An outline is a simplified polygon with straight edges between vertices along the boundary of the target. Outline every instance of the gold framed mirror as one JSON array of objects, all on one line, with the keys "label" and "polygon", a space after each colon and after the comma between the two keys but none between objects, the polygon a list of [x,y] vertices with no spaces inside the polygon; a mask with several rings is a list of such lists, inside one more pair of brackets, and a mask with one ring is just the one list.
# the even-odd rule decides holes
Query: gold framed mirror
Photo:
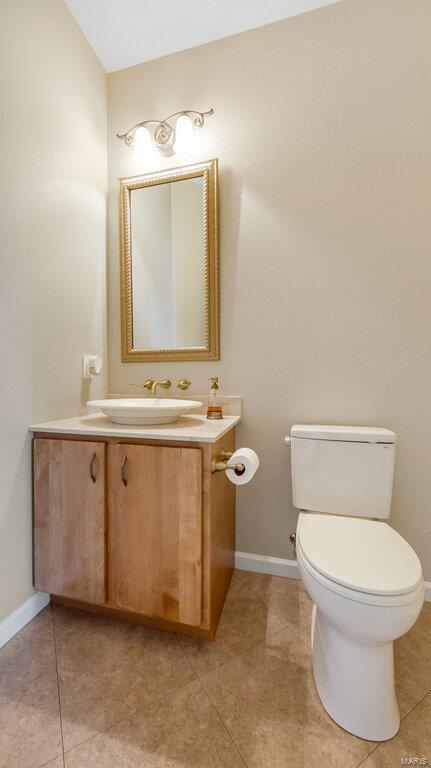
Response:
[{"label": "gold framed mirror", "polygon": [[205,162],[119,180],[122,353],[122,362],[209,360],[219,360],[219,291],[218,192],[218,177],[217,158]]}]

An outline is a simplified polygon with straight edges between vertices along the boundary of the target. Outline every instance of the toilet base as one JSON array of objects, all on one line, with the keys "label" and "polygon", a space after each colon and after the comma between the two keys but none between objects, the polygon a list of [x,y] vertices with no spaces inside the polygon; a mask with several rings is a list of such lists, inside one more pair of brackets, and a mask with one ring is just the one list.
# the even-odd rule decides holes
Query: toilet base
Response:
[{"label": "toilet base", "polygon": [[349,732],[364,739],[374,741],[382,741],[390,739],[398,732],[400,720],[395,692],[393,646],[393,642],[370,644],[356,641],[339,631],[314,605],[312,621],[313,670],[316,687],[322,704],[332,719]]}]

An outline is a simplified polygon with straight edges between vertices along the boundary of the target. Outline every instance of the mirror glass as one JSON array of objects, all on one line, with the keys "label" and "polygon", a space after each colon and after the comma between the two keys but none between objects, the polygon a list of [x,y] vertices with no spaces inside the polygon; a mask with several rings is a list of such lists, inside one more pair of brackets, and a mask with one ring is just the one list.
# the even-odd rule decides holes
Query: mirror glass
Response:
[{"label": "mirror glass", "polygon": [[205,347],[205,253],[203,187],[203,176],[130,190],[130,201],[133,330],[133,347],[138,349],[165,348]]},{"label": "mirror glass", "polygon": [[202,360],[218,360],[220,355],[218,216],[218,180],[217,159],[119,180],[122,362]]}]

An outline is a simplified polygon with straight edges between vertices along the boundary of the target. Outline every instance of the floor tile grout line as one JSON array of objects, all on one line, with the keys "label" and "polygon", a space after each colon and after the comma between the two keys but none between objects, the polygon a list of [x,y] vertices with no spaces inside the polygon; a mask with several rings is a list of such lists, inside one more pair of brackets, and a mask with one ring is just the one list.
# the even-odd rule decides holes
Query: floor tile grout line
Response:
[{"label": "floor tile grout line", "polygon": [[[431,688],[417,703],[401,720],[400,726],[404,719],[406,718],[422,703],[427,696],[431,694]],[[411,744],[410,745],[410,741],[407,741],[406,737],[404,735],[399,737],[407,746],[415,752],[419,752],[421,750],[419,750]]]},{"label": "floor tile grout line", "polygon": [[50,603],[51,617],[53,635],[54,655],[56,673],[57,689],[59,709],[60,727],[61,736],[63,768],[64,768],[65,764],[64,755],[64,739],[63,734],[62,713],[61,700],[60,689],[59,676],[58,663],[55,626],[53,609]]},{"label": "floor tile grout line", "polygon": [[416,754],[417,754],[419,758],[419,754],[420,750],[411,746],[406,740],[404,736],[400,736],[398,733],[397,736],[402,743],[409,749],[410,749]]},{"label": "floor tile grout line", "polygon": [[181,650],[192,670],[196,676],[196,678],[199,678],[199,675],[193,664],[191,660],[188,656],[183,646],[182,645],[180,638],[176,633],[175,637],[179,646]]},{"label": "floor tile grout line", "polygon": [[408,717],[421,702],[431,693],[431,689],[429,689],[419,700],[419,701],[414,704],[400,719],[400,723],[404,721],[404,719]]},{"label": "floor tile grout line", "polygon": [[383,742],[378,741],[380,742],[377,742],[376,746],[372,748],[370,752],[354,767],[356,768],[360,768],[370,757],[381,745]]},{"label": "floor tile grout line", "polygon": [[[300,622],[301,618],[293,622],[289,620],[288,621],[276,611],[276,609],[268,603],[250,587],[246,583],[241,584],[258,600],[261,602],[277,616],[277,618],[285,623],[288,628]],[[292,579],[289,577],[276,577],[279,578],[285,578],[292,581],[301,581],[298,579]],[[309,647],[305,641],[301,637],[297,636],[307,647]],[[255,573],[253,572],[247,572],[248,573]]]},{"label": "floor tile grout line", "polygon": [[[259,601],[265,605],[269,609],[282,621],[287,624],[286,620],[268,603],[254,590],[245,583],[241,582],[244,588]],[[246,573],[252,573],[251,571]],[[240,581],[241,581],[241,577],[239,577]]]},{"label": "floor tile grout line", "polygon": [[284,618],[270,605],[258,595],[250,590],[249,590],[254,597],[264,605],[269,610],[281,621],[287,626],[295,622],[289,622]]},{"label": "floor tile grout line", "polygon": [[197,677],[200,679],[201,675],[205,675],[210,674],[224,665],[235,659],[259,645],[266,642],[268,639],[272,638],[280,632],[284,631],[291,627],[287,626],[282,627],[271,634],[266,636],[262,639],[257,641],[251,645],[239,652],[234,654],[230,658],[203,672],[199,672],[193,665],[193,662],[189,658],[185,649],[181,646],[181,641],[177,638],[180,645]]},{"label": "floor tile grout line", "polygon": [[[193,664],[181,642],[181,637],[176,634],[176,638],[188,661],[196,675],[200,679],[202,674],[204,675],[209,674],[235,658],[237,658],[258,645],[273,637],[280,632],[291,627],[283,618],[276,613],[272,607],[267,604],[246,585],[242,584],[245,589],[262,603],[285,625],[271,634],[266,636],[261,640],[259,640],[228,659],[215,666],[203,673],[200,673]],[[310,650],[309,646],[292,630],[296,638],[305,644],[309,651]]]},{"label": "floor tile grout line", "polygon": [[[300,622],[302,619],[298,619],[293,622],[280,615],[280,613],[271,605],[267,602],[254,590],[246,584],[241,582],[242,586],[250,592],[253,596],[267,607],[281,621],[286,624],[286,627],[290,627]],[[289,577],[275,577],[278,578],[285,578],[290,581],[298,582],[302,580],[296,579],[292,579]],[[299,639],[306,644],[304,640],[298,636]],[[255,572],[243,571],[250,574]],[[241,577],[239,577],[240,581],[241,581]],[[311,600],[308,596],[306,597]]]},{"label": "floor tile grout line", "polygon": [[[287,626],[294,633],[298,640],[299,640],[307,647],[310,652],[312,651],[311,640],[310,638],[310,643],[306,643],[308,642],[299,634],[295,631],[294,627],[298,624],[300,624],[301,619]],[[309,626],[309,630],[308,634],[310,635],[311,628]]]},{"label": "floor tile grout line", "polygon": [[199,677],[199,681],[206,695],[209,700],[212,707],[213,707],[235,748],[246,768],[248,768],[248,764],[245,759],[235,740],[233,735],[219,711],[205,685],[203,681]]},{"label": "floor tile grout line", "polygon": [[64,755],[69,754],[70,752],[95,738],[126,722],[137,715],[142,713],[152,706],[160,703],[193,683],[199,681],[197,676],[193,679],[188,681],[177,688],[161,697],[150,702],[143,707],[140,707],[134,710],[125,717],[92,735],[72,747],[64,752]]},{"label": "floor tile grout line", "polygon": [[[200,673],[196,670],[197,679],[201,684],[210,702],[218,716],[241,759],[245,766],[248,767],[248,764],[245,759],[235,740],[233,735],[216,706],[208,691],[202,678],[211,674],[230,662],[245,654],[256,647],[265,643],[267,639],[272,638],[290,627],[286,625],[269,636],[255,643],[234,656],[209,670],[204,673]],[[299,640],[296,635],[294,636]],[[177,638],[181,644],[180,640]]]},{"label": "floor tile grout line", "polygon": [[[37,768],[46,768],[46,766],[50,766],[52,762],[56,761],[60,756],[63,760],[63,755],[61,754],[62,755],[58,755],[51,759],[41,765],[37,766]],[[63,761],[63,766],[64,764],[64,759]]]},{"label": "floor tile grout line", "polygon": [[[202,673],[196,672],[198,679],[202,681],[202,678],[207,676],[218,670],[222,667],[244,655],[248,652],[256,648],[257,646],[265,644],[267,640],[271,639],[290,628],[291,627],[285,626],[278,630],[272,634],[258,641],[252,645],[244,649],[230,658],[222,662],[218,665]],[[295,638],[298,639],[297,637],[295,634]]]},{"label": "floor tile grout line", "polygon": [[[189,681],[173,691],[141,708],[137,709],[127,717],[111,725],[107,728],[102,730],[70,748],[62,755],[64,764],[64,757],[71,752],[84,744],[126,722],[139,714],[144,712],[149,708],[169,698],[188,686],[194,683],[198,683],[218,717],[229,738],[238,754],[245,767],[248,768],[247,764],[244,759],[224,721],[202,682],[197,675],[194,680]],[[49,762],[38,768],[44,768]]]}]

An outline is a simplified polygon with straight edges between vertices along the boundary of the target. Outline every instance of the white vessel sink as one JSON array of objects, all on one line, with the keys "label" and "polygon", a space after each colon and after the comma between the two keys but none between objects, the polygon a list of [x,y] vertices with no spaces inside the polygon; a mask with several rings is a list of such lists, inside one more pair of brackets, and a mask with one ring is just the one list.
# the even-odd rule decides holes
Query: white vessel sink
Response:
[{"label": "white vessel sink", "polygon": [[171,423],[177,421],[180,415],[184,415],[190,411],[201,407],[202,403],[198,401],[162,398],[125,398],[123,399],[110,399],[89,401],[86,405],[98,408],[115,423],[133,425],[150,425]]}]

